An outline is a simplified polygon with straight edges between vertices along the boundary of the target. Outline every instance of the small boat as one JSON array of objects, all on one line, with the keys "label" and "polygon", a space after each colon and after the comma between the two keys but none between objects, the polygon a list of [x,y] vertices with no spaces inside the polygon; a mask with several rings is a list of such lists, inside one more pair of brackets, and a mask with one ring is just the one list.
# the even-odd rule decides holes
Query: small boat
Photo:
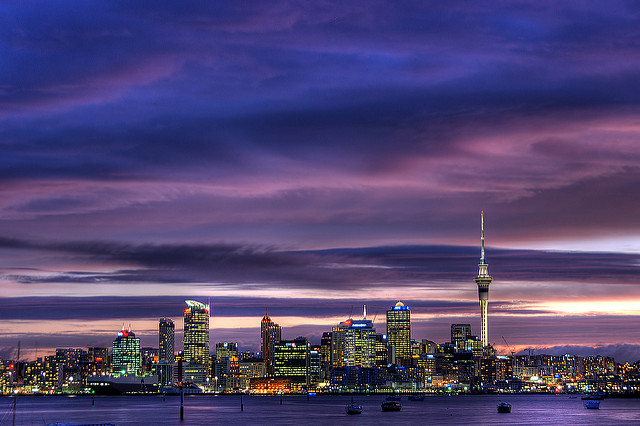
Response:
[{"label": "small boat", "polygon": [[386,401],[400,401],[401,399],[401,395],[391,395],[386,397]]},{"label": "small boat", "polygon": [[425,396],[423,395],[409,395],[408,398],[409,401],[415,401],[420,402],[425,400]]},{"label": "small boat", "polygon": [[593,399],[589,399],[591,400],[586,400],[584,404],[585,408],[590,409],[599,409],[600,401],[601,400]]},{"label": "small boat", "polygon": [[382,411],[400,411],[402,407],[400,403],[396,401],[383,401],[381,405]]},{"label": "small boat", "polygon": [[350,415],[355,414],[361,414],[362,412],[362,406],[358,404],[352,402],[352,403],[346,406],[346,413]]},{"label": "small boat", "polygon": [[502,401],[499,405],[498,403],[497,409],[498,413],[510,413],[511,411],[511,405],[507,403],[503,402]]},{"label": "small boat", "polygon": [[350,415],[353,414],[361,414],[362,412],[362,406],[354,402],[353,398],[351,398],[351,402],[346,407],[346,413]]}]

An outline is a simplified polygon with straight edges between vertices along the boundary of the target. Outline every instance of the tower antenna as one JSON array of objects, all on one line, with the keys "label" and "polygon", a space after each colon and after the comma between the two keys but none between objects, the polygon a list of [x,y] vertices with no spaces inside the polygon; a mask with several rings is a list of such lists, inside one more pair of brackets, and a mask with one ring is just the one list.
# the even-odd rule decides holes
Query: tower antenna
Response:
[{"label": "tower antenna", "polygon": [[482,210],[481,213],[481,256],[480,263],[484,264],[485,262],[485,258],[484,239],[484,223],[483,216],[484,212]]}]

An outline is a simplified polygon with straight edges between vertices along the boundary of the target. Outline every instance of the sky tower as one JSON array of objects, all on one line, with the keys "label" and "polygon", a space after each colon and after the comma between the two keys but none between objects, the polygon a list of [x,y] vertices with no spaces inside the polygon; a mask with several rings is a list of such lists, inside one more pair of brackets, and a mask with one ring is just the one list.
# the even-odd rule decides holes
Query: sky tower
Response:
[{"label": "sky tower", "polygon": [[488,303],[489,287],[492,281],[492,277],[487,272],[488,265],[485,260],[484,245],[484,231],[483,210],[481,213],[481,254],[478,276],[474,279],[478,287],[478,293],[480,305],[481,317],[481,342],[483,347],[488,345],[487,314]]}]

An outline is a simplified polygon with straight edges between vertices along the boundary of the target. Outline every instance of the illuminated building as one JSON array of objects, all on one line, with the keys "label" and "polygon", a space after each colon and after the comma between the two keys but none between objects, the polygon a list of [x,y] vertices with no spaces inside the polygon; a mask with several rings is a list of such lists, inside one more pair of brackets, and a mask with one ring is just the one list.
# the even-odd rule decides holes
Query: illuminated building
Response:
[{"label": "illuminated building", "polygon": [[173,367],[175,360],[175,350],[174,346],[175,338],[175,326],[173,321],[168,318],[161,318],[159,321],[158,344],[158,364],[155,366],[158,377],[158,383],[161,385],[167,385],[172,381],[173,375]]},{"label": "illuminated building", "polygon": [[484,229],[483,212],[481,212],[481,255],[478,275],[475,279],[476,285],[477,283],[481,315],[481,342],[483,347],[488,346],[488,337],[487,314],[488,305],[489,287],[492,282],[492,278],[487,271],[488,265],[485,260],[484,241]]},{"label": "illuminated building", "polygon": [[192,300],[186,300],[187,307],[184,311],[184,361],[187,365],[184,368],[184,380],[196,383],[203,383],[207,376],[209,361],[209,321],[210,313],[208,305]]},{"label": "illuminated building", "polygon": [[291,390],[291,384],[289,378],[251,378],[250,381],[250,387],[251,391],[260,394],[270,394],[289,393]]},{"label": "illuminated building", "polygon": [[309,383],[310,385],[314,385],[321,381],[322,372],[321,368],[321,364],[320,345],[315,345],[310,347],[309,354],[309,365],[308,369]]},{"label": "illuminated building", "polygon": [[216,390],[217,391],[230,388],[227,378],[232,377],[239,376],[239,356],[237,343],[223,342],[216,344],[216,351],[214,365],[214,377],[217,377]]},{"label": "illuminated building", "polygon": [[410,325],[410,308],[399,301],[389,310],[386,313],[387,338],[389,343],[390,359],[391,363],[400,365],[411,364],[412,354],[411,348]]},{"label": "illuminated building", "polygon": [[345,337],[344,328],[344,323],[341,323],[337,326],[332,328],[331,337],[331,368],[333,369],[338,368],[344,366],[344,341]]},{"label": "illuminated building", "polygon": [[310,348],[306,337],[299,337],[293,340],[283,340],[274,346],[274,376],[277,378],[288,378],[293,390],[305,388],[309,385],[309,362]]},{"label": "illuminated building", "polygon": [[451,324],[451,343],[457,347],[463,347],[465,342],[471,338],[471,328],[470,324]]},{"label": "illuminated building", "polygon": [[274,348],[276,344],[280,342],[281,336],[281,326],[273,322],[267,314],[265,314],[261,321],[261,355],[267,366],[267,372],[269,376],[273,376],[274,372]]},{"label": "illuminated building", "polygon": [[374,367],[376,364],[376,333],[372,321],[366,319],[366,310],[362,320],[355,320],[350,318],[333,328],[332,335],[332,352],[333,360],[332,365],[336,367]]},{"label": "illuminated building", "polygon": [[264,361],[265,360],[251,359],[239,361],[239,374],[245,376],[250,379],[255,378],[261,378],[266,377],[266,365]]},{"label": "illuminated building", "polygon": [[168,318],[161,318],[159,321],[159,343],[158,362],[165,362],[172,365],[175,361],[175,350],[174,346],[175,336],[175,326],[173,321]]},{"label": "illuminated building", "polygon": [[320,351],[320,359],[321,369],[325,378],[328,376],[331,366],[331,350],[332,332],[324,332],[321,338]]},{"label": "illuminated building", "polygon": [[112,372],[122,374],[137,374],[141,366],[140,339],[135,337],[135,335],[130,328],[126,331],[123,327],[112,344]]},{"label": "illuminated building", "polygon": [[384,334],[376,334],[375,337],[376,340],[375,345],[375,363],[376,367],[382,368],[387,367],[389,362],[388,349],[388,345],[387,336]]}]

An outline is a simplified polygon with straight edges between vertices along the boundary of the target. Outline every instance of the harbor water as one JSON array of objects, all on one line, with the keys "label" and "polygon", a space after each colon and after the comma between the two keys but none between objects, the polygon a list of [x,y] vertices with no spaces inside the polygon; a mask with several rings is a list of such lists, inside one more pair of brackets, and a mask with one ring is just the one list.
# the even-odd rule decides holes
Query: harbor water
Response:
[{"label": "harbor water", "polygon": [[[95,396],[49,396],[19,397],[16,404],[15,425],[45,425],[58,423],[110,423],[118,425],[199,425],[220,424],[243,425],[368,424],[432,424],[489,425],[500,424],[607,425],[640,424],[640,399],[608,398],[602,401],[598,410],[586,410],[581,398],[561,395],[480,395],[458,396],[427,396],[424,401],[409,401],[406,396],[401,399],[402,408],[401,412],[381,412],[381,403],[386,398],[381,395],[354,396],[355,401],[364,407],[361,415],[347,415],[344,407],[352,401],[350,396],[284,396],[242,396],[242,409],[239,395],[212,396],[204,395],[185,396],[184,421],[180,422],[180,398],[175,396]],[[13,421],[13,397],[0,397],[0,425],[11,425]],[[512,405],[512,413],[497,413],[497,406],[502,400]]]}]

